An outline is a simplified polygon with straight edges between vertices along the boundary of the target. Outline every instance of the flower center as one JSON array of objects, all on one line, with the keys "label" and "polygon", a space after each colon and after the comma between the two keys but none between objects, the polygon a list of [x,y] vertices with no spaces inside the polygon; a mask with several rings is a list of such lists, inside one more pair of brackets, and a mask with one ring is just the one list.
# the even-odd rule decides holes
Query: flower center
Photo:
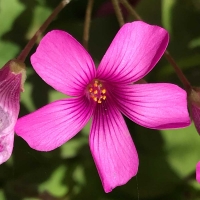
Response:
[{"label": "flower center", "polygon": [[106,90],[101,81],[97,80],[95,80],[90,84],[88,86],[88,91],[90,98],[92,98],[95,102],[99,103],[103,103],[101,102],[106,99]]}]

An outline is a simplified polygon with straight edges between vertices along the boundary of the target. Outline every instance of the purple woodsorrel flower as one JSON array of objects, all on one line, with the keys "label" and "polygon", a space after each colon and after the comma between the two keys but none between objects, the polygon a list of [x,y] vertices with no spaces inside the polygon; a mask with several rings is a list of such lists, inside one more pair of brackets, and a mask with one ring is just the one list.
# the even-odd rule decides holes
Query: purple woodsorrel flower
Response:
[{"label": "purple woodsorrel flower", "polygon": [[200,184],[200,161],[199,161],[196,166],[196,179]]},{"label": "purple woodsorrel flower", "polygon": [[1,164],[9,159],[11,155],[13,147],[14,133],[14,127],[16,123],[18,117],[19,111],[19,107],[20,91],[23,87],[23,83],[25,79],[25,67],[24,63],[21,62],[16,60],[10,60],[4,67],[0,69],[0,164]]},{"label": "purple woodsorrel flower", "polygon": [[70,35],[64,31],[56,30],[49,32],[41,41],[36,51],[31,58],[32,65],[36,71],[43,79],[46,82],[57,90],[74,97],[56,101],[45,106],[33,113],[19,119],[15,129],[18,135],[25,139],[30,146],[34,149],[42,151],[50,151],[60,146],[79,132],[92,117],[92,122],[89,140],[90,148],[104,188],[105,192],[109,192],[117,186],[124,184],[132,177],[136,175],[138,168],[138,155],[128,129],[121,113],[122,113],[135,122],[148,128],[157,129],[180,128],[190,125],[190,121],[187,110],[186,92],[177,86],[172,84],[133,84],[151,71],[164,52],[168,43],[168,33],[163,29],[157,26],[152,26],[142,22],[135,22],[124,25],[118,32],[96,70],[93,60],[84,48]]}]

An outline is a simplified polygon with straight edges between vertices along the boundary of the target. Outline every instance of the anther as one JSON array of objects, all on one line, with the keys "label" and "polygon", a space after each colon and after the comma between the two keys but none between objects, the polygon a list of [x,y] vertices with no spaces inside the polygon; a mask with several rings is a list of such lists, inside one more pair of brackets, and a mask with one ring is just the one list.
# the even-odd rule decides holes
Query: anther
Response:
[{"label": "anther", "polygon": [[105,94],[102,98],[104,101],[106,98]]},{"label": "anther", "polygon": [[92,93],[97,94],[99,92],[96,90]]},{"label": "anther", "polygon": [[106,89],[104,87],[103,83],[100,83],[102,82],[98,80],[94,80],[90,85],[89,83],[88,90],[88,91],[90,98],[94,99],[92,100],[100,104],[102,103],[102,101],[106,99]]},{"label": "anther", "polygon": [[98,100],[97,97],[93,97],[93,100],[96,101]]},{"label": "anther", "polygon": [[101,92],[103,94],[107,93],[106,92],[106,89],[102,89]]}]

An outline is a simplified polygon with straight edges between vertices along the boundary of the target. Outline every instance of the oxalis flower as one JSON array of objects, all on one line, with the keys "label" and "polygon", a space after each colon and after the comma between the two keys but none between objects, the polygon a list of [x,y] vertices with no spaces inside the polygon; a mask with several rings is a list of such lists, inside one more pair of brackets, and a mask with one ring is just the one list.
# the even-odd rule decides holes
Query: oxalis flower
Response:
[{"label": "oxalis flower", "polygon": [[48,33],[41,41],[36,51],[31,58],[31,62],[34,68],[44,81],[57,90],[63,93],[74,97],[56,101],[45,106],[33,113],[19,119],[16,125],[15,129],[18,135],[25,139],[30,146],[34,149],[42,151],[50,151],[60,146],[66,142],[79,132],[92,117],[92,123],[89,138],[89,145],[104,188],[105,192],[109,192],[117,186],[125,184],[131,177],[135,176],[138,170],[138,155],[128,129],[121,113],[122,113],[135,122],[148,128],[158,129],[179,128],[189,125],[190,121],[187,110],[186,92],[174,84],[133,84],[147,74],[155,65],[165,51],[168,41],[168,33],[164,29],[157,26],[152,26],[142,22],[134,22],[124,25],[118,32],[96,70],[93,60],[86,50],[69,34],[63,31],[55,30]]},{"label": "oxalis flower", "polygon": [[13,149],[14,131],[14,127],[16,123],[18,117],[19,111],[20,105],[19,107],[20,91],[23,90],[23,84],[25,80],[25,67],[24,63],[21,62],[16,60],[10,60],[6,65],[5,64],[1,70],[0,68],[0,164],[1,164],[9,159],[11,155]]}]

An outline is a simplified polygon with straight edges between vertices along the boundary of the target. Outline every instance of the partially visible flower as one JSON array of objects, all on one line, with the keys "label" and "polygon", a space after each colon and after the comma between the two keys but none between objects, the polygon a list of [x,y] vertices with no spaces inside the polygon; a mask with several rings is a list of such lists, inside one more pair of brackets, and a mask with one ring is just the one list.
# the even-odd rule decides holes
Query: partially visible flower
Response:
[{"label": "partially visible flower", "polygon": [[163,83],[159,84],[132,84],[142,78],[151,71],[164,52],[168,43],[168,33],[164,29],[157,26],[152,26],[142,22],[135,22],[124,25],[118,32],[100,63],[99,67],[96,69],[93,61],[88,53],[72,36],[65,32],[57,30],[49,32],[41,41],[38,48],[31,58],[32,65],[36,71],[43,79],[46,82],[57,90],[72,97],[67,99],[59,100],[47,105],[32,113],[19,119],[15,128],[17,134],[27,141],[28,144],[34,149],[42,151],[50,151],[62,145],[78,133],[92,117],[92,123],[89,140],[90,148],[104,188],[105,192],[109,192],[117,186],[125,184],[131,177],[135,176],[138,170],[138,155],[128,129],[121,113],[125,115],[135,122],[148,128],[158,129],[181,128],[189,125],[190,121],[187,109],[187,101],[186,92],[177,86],[172,84]]},{"label": "partially visible flower", "polygon": [[[96,13],[96,16],[99,17],[106,16],[112,14],[116,13],[115,12],[113,8],[112,2],[110,0],[106,0],[106,1],[102,3]],[[121,3],[120,2],[121,11],[124,17],[127,17],[128,13],[127,11]],[[130,0],[129,2],[133,7],[137,5],[137,3],[141,0]]]},{"label": "partially visible flower", "polygon": [[196,179],[200,184],[200,161],[199,161],[196,166]]},{"label": "partially visible flower", "polygon": [[20,91],[23,90],[23,83],[25,79],[25,64],[16,60],[11,60],[0,69],[0,164],[1,164],[9,159],[11,155],[13,147],[14,133],[14,127],[16,123],[18,117],[19,111],[19,107]]},{"label": "partially visible flower", "polygon": [[190,93],[188,100],[189,98],[190,109],[191,115],[197,131],[200,135],[200,88],[193,88]]}]

